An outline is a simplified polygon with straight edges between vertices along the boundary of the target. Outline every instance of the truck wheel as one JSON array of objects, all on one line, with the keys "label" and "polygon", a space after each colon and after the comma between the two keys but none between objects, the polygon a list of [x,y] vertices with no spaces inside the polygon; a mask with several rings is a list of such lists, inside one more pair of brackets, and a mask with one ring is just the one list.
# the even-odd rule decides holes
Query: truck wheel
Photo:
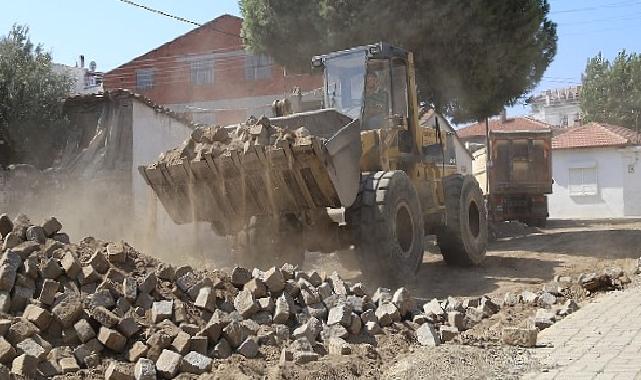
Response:
[{"label": "truck wheel", "polygon": [[437,235],[437,242],[443,255],[445,262],[449,265],[467,266],[479,264],[484,260],[486,254],[488,233],[486,211],[482,193],[475,178],[471,176],[452,175],[443,178],[447,219],[447,225]]},{"label": "truck wheel", "polygon": [[256,267],[264,269],[273,266],[280,267],[283,263],[288,263],[300,266],[304,263],[305,253],[302,238],[302,231],[298,231],[295,225],[288,223],[283,223],[280,232],[275,227],[276,223],[269,217],[252,216],[244,229],[237,234],[235,242],[236,257],[240,265],[246,266],[250,268]]},{"label": "truck wheel", "polygon": [[396,284],[405,282],[409,279],[413,278],[423,260],[424,248],[424,239],[423,218],[418,195],[414,186],[404,171],[390,171],[371,174],[363,174],[360,193],[356,202],[346,213],[347,223],[353,225],[362,272],[366,278],[376,276],[377,280],[387,279]]}]

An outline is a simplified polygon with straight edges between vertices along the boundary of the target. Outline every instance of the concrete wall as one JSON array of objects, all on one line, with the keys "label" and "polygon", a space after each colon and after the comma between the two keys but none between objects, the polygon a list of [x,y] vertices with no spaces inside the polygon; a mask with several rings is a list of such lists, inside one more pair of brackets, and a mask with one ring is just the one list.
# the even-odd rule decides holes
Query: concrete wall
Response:
[{"label": "concrete wall", "polygon": [[[553,150],[552,156],[553,176],[554,181],[553,192],[549,197],[549,204],[550,218],[616,218],[628,216],[641,216],[641,209],[638,205],[641,201],[641,176],[638,172],[637,168],[641,167],[635,159],[640,155],[629,148],[623,149],[612,147],[606,148],[576,149]],[[594,166],[597,171],[597,195],[582,195],[578,196],[570,195],[569,186],[570,168]],[[628,165],[633,165],[632,173],[627,172],[631,169]],[[630,152],[628,160],[623,158]]]},{"label": "concrete wall", "polygon": [[632,146],[634,147],[629,147],[622,151],[623,165],[624,187],[623,198],[624,196],[624,216],[641,216],[641,146]]},{"label": "concrete wall", "polygon": [[457,172],[461,174],[472,174],[473,170],[473,161],[471,156],[469,152],[465,148],[463,144],[454,136],[453,137],[455,148],[456,157],[457,165]]},{"label": "concrete wall", "polygon": [[487,171],[486,167],[487,163],[487,154],[485,148],[481,148],[473,153],[473,157],[474,159],[472,163],[473,167],[472,172],[480,186],[480,187],[484,194],[488,194]]},{"label": "concrete wall", "polygon": [[[447,149],[451,150],[453,147],[453,154],[451,154],[449,150],[445,155],[446,163],[450,163],[452,159],[456,161],[456,172],[464,175],[473,173],[472,156],[466,149],[464,144],[457,136],[454,129],[451,126],[448,121],[439,114],[433,113],[432,115],[421,120],[421,127],[426,128],[433,128],[436,124],[436,118],[438,118],[438,122],[440,126],[444,131],[449,132],[447,136]],[[439,157],[439,163],[443,160]]]},{"label": "concrete wall", "polygon": [[138,171],[138,166],[147,165],[158,159],[159,155],[170,149],[181,146],[191,133],[191,129],[184,124],[164,114],[158,113],[146,105],[138,101],[133,101],[133,127],[132,188],[135,224],[157,229],[159,231],[136,231],[136,240],[140,240],[145,232],[157,234],[163,231],[170,231],[174,224],[156,199],[151,189],[147,185]]},{"label": "concrete wall", "polygon": [[210,260],[218,255],[227,253],[226,240],[215,235],[208,223],[195,223],[184,225],[176,225],[166,212],[164,208],[138,171],[138,166],[149,164],[157,160],[160,154],[174,148],[180,147],[193,131],[183,123],[164,114],[158,113],[146,105],[138,101],[133,101],[133,127],[132,189],[133,220],[131,241],[138,247],[154,255],[174,263],[183,263],[188,262],[193,265],[193,260],[206,255]]}]

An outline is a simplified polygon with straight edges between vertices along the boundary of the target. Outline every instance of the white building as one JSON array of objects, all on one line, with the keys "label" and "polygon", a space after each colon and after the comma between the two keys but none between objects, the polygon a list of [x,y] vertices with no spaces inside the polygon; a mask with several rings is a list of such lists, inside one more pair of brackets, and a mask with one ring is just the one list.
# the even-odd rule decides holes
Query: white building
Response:
[{"label": "white building", "polygon": [[580,98],[580,86],[559,89],[547,90],[533,98],[530,102],[532,110],[531,117],[556,127],[572,127],[577,125],[576,122],[581,119]]},{"label": "white building", "polygon": [[79,95],[99,93],[103,91],[103,72],[96,72],[96,64],[92,61],[89,66],[89,68],[85,67],[84,56],[80,56],[80,62],[75,67],[57,63],[53,63],[53,71],[59,74],[65,74],[73,80],[73,84],[71,90],[71,95]]},{"label": "white building", "polygon": [[552,166],[554,183],[553,192],[549,197],[549,210],[551,218],[580,219],[635,217],[641,217],[641,141],[635,132],[625,128],[603,124],[593,123],[573,128],[553,138]]},{"label": "white building", "polygon": [[445,158],[445,165],[456,165],[456,172],[462,174],[472,174],[472,154],[468,151],[463,143],[459,139],[456,132],[444,117],[430,109],[421,117],[420,124],[423,128],[434,128],[438,122],[438,127],[446,132],[445,154],[444,157],[439,148],[434,151],[434,156],[430,158],[437,162],[441,162]]},{"label": "white building", "polygon": [[22,211],[35,220],[41,220],[48,215],[56,215],[74,241],[89,235],[108,240],[124,239],[140,249],[154,250],[158,253],[167,252],[181,244],[193,244],[196,231],[206,239],[214,236],[209,226],[176,226],[155,197],[138,170],[139,166],[152,163],[165,151],[180,146],[191,134],[196,125],[165,108],[157,106],[143,96],[123,90],[94,94],[80,95],[66,99],[63,109],[70,121],[70,136],[64,153],[54,168],[42,172],[34,168],[28,173],[25,168],[11,168],[0,175],[7,181],[1,188],[8,191],[3,198],[8,198],[5,211],[13,215]]}]

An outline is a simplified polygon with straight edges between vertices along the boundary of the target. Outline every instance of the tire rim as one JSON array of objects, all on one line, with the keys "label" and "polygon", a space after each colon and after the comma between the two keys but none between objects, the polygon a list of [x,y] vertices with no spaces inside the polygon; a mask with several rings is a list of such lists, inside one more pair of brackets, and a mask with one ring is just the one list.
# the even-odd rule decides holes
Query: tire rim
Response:
[{"label": "tire rim", "polygon": [[480,223],[479,210],[475,201],[471,201],[468,210],[468,224],[471,235],[475,238],[479,237],[480,231]]},{"label": "tire rim", "polygon": [[402,258],[409,258],[412,250],[414,241],[414,224],[412,216],[408,206],[405,202],[403,202],[398,204],[395,215],[395,233],[397,242],[401,249]]}]

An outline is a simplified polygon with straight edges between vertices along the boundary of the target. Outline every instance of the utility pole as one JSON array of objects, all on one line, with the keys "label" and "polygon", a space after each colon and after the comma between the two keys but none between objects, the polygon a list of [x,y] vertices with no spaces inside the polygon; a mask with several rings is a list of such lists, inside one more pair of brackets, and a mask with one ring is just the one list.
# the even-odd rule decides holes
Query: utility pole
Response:
[{"label": "utility pole", "polygon": [[489,128],[489,118],[487,117],[485,118],[486,148],[486,169],[485,194],[487,195],[489,191],[489,169],[491,165],[491,153],[490,149]]},{"label": "utility pole", "polygon": [[640,134],[638,122],[639,117],[639,113],[638,110],[633,110],[633,112],[635,115],[635,122],[636,140],[636,145],[641,144]]}]

